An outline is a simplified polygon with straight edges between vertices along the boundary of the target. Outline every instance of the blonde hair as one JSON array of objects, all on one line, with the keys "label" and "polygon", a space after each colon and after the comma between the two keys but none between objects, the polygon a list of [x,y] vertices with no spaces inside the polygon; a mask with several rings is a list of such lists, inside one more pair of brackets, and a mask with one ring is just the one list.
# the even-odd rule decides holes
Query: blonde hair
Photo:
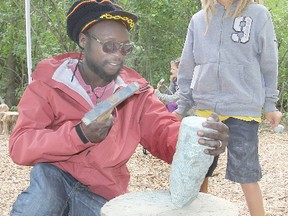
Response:
[{"label": "blonde hair", "polygon": [[[256,3],[258,4],[262,2],[261,0],[228,0],[228,3],[226,7],[227,12],[226,13],[226,17],[236,17],[240,15],[247,7],[248,5],[252,3]],[[208,24],[207,26],[208,28],[210,15],[214,14],[217,12],[215,7],[215,3],[217,3],[217,0],[201,0],[202,6],[203,10],[204,8],[206,20]],[[234,1],[238,1],[235,11],[231,11],[231,7],[234,2]]]},{"label": "blonde hair", "polygon": [[175,64],[177,68],[178,68],[178,67],[180,63],[180,57],[179,57],[175,59],[170,62],[170,64]]}]

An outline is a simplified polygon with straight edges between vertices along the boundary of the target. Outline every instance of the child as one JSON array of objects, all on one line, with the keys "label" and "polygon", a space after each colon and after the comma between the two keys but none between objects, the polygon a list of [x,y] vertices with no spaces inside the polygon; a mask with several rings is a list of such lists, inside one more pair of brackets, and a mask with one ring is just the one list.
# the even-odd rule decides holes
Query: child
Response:
[{"label": "child", "polygon": [[279,124],[282,114],[277,109],[275,105],[278,99],[277,81],[278,71],[277,42],[270,14],[267,9],[254,0],[219,0],[215,4],[215,0],[202,0],[203,9],[191,18],[186,39],[181,58],[178,77],[179,93],[178,107],[176,113],[180,119],[184,116],[186,112],[192,105],[196,106],[196,115],[206,117],[212,112],[218,113],[223,121],[230,128],[229,139],[226,178],[240,184],[250,212],[251,216],[261,216],[265,215],[262,195],[258,182],[262,177],[258,154],[258,127],[261,120],[261,110],[263,109],[267,119],[273,128]]},{"label": "child", "polygon": [[161,93],[160,89],[163,88],[163,83],[159,82],[157,85],[157,88],[155,89],[155,93],[159,99],[165,103],[167,108],[169,112],[172,112],[177,109],[177,105],[176,102],[179,98],[177,91],[178,91],[177,74],[178,76],[178,67],[180,62],[180,58],[178,58],[176,59],[171,61],[170,64],[171,68],[170,69],[171,74],[170,79],[170,83],[169,88],[166,89],[166,92]]}]

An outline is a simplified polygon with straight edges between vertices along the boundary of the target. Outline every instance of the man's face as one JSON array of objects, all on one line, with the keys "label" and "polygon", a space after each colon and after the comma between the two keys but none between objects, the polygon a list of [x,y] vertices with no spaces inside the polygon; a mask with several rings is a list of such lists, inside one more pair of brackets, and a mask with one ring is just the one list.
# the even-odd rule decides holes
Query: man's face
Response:
[{"label": "man's face", "polygon": [[126,56],[121,53],[121,49],[117,50],[116,52],[110,53],[105,52],[105,47],[103,51],[103,43],[108,41],[112,41],[125,44],[130,42],[129,39],[129,33],[123,24],[115,21],[101,21],[89,29],[85,34],[85,47],[84,45],[85,60],[90,70],[97,74],[101,78],[106,81],[109,82],[116,78],[120,72],[123,66],[124,61]]}]

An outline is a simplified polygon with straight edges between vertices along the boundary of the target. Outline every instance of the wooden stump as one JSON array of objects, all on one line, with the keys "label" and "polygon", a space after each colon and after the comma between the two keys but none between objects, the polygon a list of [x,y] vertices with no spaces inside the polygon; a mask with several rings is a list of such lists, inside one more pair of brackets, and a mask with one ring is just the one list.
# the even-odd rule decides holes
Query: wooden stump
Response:
[{"label": "wooden stump", "polygon": [[5,104],[0,104],[0,113],[3,112],[5,112],[9,110],[9,107]]},{"label": "wooden stump", "polygon": [[4,135],[9,135],[13,128],[17,120],[19,113],[17,112],[10,111],[6,111],[4,112],[0,112],[0,133]]}]

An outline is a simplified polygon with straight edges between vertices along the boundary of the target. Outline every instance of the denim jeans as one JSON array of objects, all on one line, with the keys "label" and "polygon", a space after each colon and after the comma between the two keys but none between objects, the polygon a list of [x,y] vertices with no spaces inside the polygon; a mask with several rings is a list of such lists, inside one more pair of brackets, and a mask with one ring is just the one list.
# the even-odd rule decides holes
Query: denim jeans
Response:
[{"label": "denim jeans", "polygon": [[100,215],[100,209],[107,201],[106,199],[92,192],[85,186],[79,182],[69,174],[54,166],[48,163],[40,163],[34,166],[30,174],[30,186],[18,196],[11,210],[11,216],[96,216]]}]

